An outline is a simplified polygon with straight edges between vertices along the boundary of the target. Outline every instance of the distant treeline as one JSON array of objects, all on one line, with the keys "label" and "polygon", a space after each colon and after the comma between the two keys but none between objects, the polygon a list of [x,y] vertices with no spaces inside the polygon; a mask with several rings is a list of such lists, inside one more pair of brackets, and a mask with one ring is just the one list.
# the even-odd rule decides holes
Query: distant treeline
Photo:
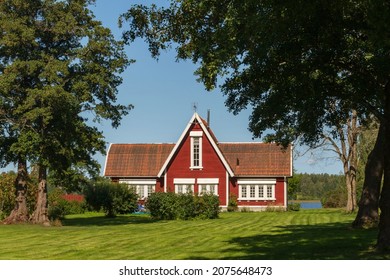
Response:
[{"label": "distant treeline", "polygon": [[293,177],[289,179],[289,186],[288,195],[290,200],[320,200],[324,207],[345,207],[347,199],[345,183],[345,178],[343,175],[325,174],[318,174],[296,173]]}]

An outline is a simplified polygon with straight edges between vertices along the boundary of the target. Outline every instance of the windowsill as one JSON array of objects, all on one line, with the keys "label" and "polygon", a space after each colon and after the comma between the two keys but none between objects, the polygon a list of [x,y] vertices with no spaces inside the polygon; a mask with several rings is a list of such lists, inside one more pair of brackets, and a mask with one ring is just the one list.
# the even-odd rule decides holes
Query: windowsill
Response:
[{"label": "windowsill", "polygon": [[200,170],[204,168],[201,166],[197,167],[191,166],[190,169],[193,170]]}]

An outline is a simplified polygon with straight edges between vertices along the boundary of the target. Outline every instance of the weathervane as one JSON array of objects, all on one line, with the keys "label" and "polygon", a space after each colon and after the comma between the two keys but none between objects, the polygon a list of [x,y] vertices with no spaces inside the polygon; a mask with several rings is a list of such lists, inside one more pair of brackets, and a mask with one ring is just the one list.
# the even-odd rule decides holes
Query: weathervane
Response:
[{"label": "weathervane", "polygon": [[192,104],[193,111],[196,113],[198,108],[198,103],[194,102]]}]

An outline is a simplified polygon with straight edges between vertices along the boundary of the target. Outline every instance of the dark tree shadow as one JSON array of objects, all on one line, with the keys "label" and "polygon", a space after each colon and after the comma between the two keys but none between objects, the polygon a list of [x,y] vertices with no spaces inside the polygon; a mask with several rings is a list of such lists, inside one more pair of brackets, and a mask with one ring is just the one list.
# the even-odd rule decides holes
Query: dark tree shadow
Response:
[{"label": "dark tree shadow", "polygon": [[[274,233],[268,234],[261,234],[243,237],[234,237],[228,241],[229,246],[221,252],[221,256],[235,256],[220,259],[265,260],[328,260],[326,259],[341,260],[374,259],[390,259],[390,254],[379,254],[373,249],[377,234],[377,230],[362,230],[352,229],[349,224],[343,223],[330,223],[325,225],[308,225],[302,226],[290,225],[275,227]],[[190,259],[204,259],[204,257],[191,256]]]}]

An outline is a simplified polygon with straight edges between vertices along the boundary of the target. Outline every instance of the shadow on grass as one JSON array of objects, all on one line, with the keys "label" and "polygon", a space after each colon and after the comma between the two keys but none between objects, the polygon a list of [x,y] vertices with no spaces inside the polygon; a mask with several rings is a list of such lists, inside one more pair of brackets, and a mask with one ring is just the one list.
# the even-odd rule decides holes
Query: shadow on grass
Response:
[{"label": "shadow on grass", "polygon": [[[275,227],[274,233],[268,234],[261,234],[244,237],[234,237],[228,241],[229,247],[223,251],[222,255],[231,256],[222,259],[227,259],[260,260],[264,259],[275,260],[328,260],[326,259],[341,260],[374,259],[390,259],[390,254],[377,254],[373,248],[377,235],[377,230],[359,230],[350,228],[348,223],[333,223],[324,225],[308,225],[300,226],[294,225]],[[198,259],[195,255],[191,259]],[[199,259],[205,259],[200,256]]]},{"label": "shadow on grass", "polygon": [[97,215],[91,216],[70,217],[62,221],[62,226],[86,226],[84,227],[93,226],[114,226],[118,225],[137,224],[145,224],[157,222],[155,220],[151,219],[149,215],[137,215],[121,215],[114,217],[107,217],[102,215],[98,216]]}]

